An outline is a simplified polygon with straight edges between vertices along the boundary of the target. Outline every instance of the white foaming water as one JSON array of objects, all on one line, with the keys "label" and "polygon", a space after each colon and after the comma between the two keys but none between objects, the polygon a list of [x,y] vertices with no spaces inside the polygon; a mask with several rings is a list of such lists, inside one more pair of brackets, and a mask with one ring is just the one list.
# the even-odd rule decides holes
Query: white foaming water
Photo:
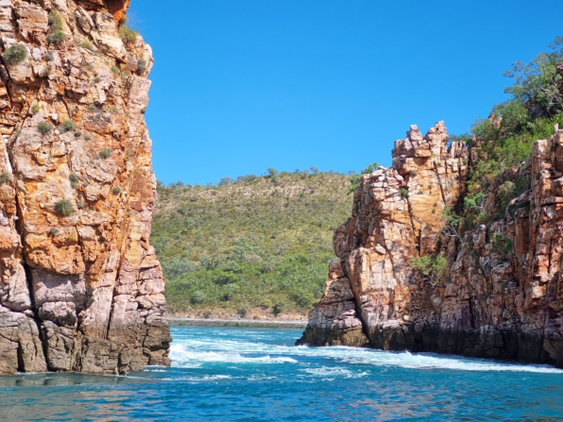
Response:
[{"label": "white foaming water", "polygon": [[245,356],[238,352],[234,351],[204,351],[195,349],[191,349],[188,345],[180,344],[176,344],[171,347],[170,357],[176,366],[183,367],[198,367],[205,363],[238,363],[267,364],[298,363],[295,359],[285,356],[272,357],[268,355],[252,357],[250,356]]},{"label": "white foaming water", "polygon": [[[298,347],[265,343],[261,341],[255,342],[244,339],[231,339],[223,336],[219,339],[195,339],[187,338],[177,339],[177,343],[173,344],[170,356],[175,367],[195,368],[207,363],[219,362],[243,364],[281,364],[288,363],[308,366],[300,372],[314,376],[327,377],[335,376],[339,377],[358,376],[363,370],[359,372],[339,369],[331,365],[340,364],[362,365],[374,367],[394,367],[421,370],[489,371],[543,373],[563,374],[563,370],[544,365],[525,365],[446,355],[427,354],[414,354],[407,352],[393,352],[364,348],[340,347],[323,347],[315,348],[303,346]],[[320,366],[310,367],[306,361],[308,357],[327,359],[330,366]]]},{"label": "white foaming water", "polygon": [[327,380],[331,380],[337,378],[361,378],[370,374],[365,371],[356,371],[348,369],[341,367],[328,367],[322,366],[315,368],[308,368],[301,370],[301,371],[310,375],[316,378],[321,378]]},{"label": "white foaming water", "polygon": [[[471,371],[503,371],[563,374],[563,370],[558,369],[545,365],[524,365],[501,362],[489,361],[481,359],[466,358],[448,355],[425,354],[413,354],[407,351],[403,352],[393,352],[370,349],[359,349],[347,347],[334,347],[332,348],[321,348],[312,350],[313,355],[333,358],[342,362],[351,364],[390,367],[398,367],[423,370],[436,369]],[[309,352],[312,348],[302,347]]]}]

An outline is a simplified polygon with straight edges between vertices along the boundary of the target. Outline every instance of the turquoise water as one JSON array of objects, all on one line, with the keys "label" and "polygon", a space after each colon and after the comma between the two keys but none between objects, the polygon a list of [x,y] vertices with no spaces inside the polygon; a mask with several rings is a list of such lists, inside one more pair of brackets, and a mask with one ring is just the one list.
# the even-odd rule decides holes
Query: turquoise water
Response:
[{"label": "turquoise water", "polygon": [[145,421],[432,421],[563,421],[563,371],[544,366],[527,366],[448,356],[388,352],[343,347],[323,348],[294,347],[293,343],[301,334],[301,330],[286,330],[192,327],[174,327],[172,333],[174,340],[171,356],[174,361],[171,368],[150,367],[146,372],[133,373],[129,376],[92,376],[76,374],[31,374],[0,378],[0,421]]}]

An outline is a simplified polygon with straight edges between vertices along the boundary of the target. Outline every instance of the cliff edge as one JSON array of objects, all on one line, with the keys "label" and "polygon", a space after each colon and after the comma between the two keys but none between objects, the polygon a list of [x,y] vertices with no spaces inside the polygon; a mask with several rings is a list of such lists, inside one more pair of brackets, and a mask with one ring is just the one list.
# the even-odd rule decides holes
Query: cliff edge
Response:
[{"label": "cliff edge", "polygon": [[423,137],[416,126],[412,126],[406,138],[395,142],[392,168],[383,168],[363,176],[355,193],[352,217],[335,232],[334,249],[340,260],[331,264],[323,298],[310,312],[308,325],[298,344],[367,346],[392,350],[428,351],[552,364],[563,367],[563,284],[561,277],[563,242],[563,132],[556,127],[555,134],[548,139],[536,141],[529,159],[520,165],[499,173],[483,196],[480,206],[484,215],[494,216],[460,232],[461,223],[452,210],[463,210],[466,184],[471,168],[480,159],[478,141],[471,147],[462,142],[449,142],[444,122],[439,122]]},{"label": "cliff edge", "polygon": [[149,242],[156,181],[151,168],[151,144],[143,117],[148,101],[149,82],[146,78],[153,64],[151,50],[138,35],[123,24],[129,0],[0,0],[0,132],[3,140],[0,144],[0,373],[39,371],[80,371],[94,373],[123,373],[144,368],[147,364],[168,365],[169,327],[164,317],[164,283],[160,265]]}]

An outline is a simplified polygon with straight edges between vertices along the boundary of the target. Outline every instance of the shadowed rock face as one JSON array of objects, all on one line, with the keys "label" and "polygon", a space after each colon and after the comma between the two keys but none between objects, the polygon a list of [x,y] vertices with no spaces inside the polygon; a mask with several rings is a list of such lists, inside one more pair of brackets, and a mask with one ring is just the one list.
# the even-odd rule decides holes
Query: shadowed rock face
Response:
[{"label": "shadowed rock face", "polygon": [[[119,20],[123,19],[130,1],[0,0],[0,130],[3,141],[0,145],[0,372],[31,371],[81,371],[95,373],[123,373],[144,368],[147,364],[168,365],[169,328],[164,316],[164,282],[160,266],[149,240],[155,195],[155,180],[151,166],[151,144],[143,117],[148,101],[149,80],[145,79],[153,64],[151,48],[140,38],[124,43],[118,33]],[[25,50],[24,58],[11,59],[12,46]]]},{"label": "shadowed rock face", "polygon": [[[563,366],[563,286],[560,269],[563,247],[563,132],[557,131],[550,139],[537,141],[530,157],[520,168],[513,168],[500,173],[487,193],[483,206],[489,215],[501,215],[496,221],[479,225],[461,238],[447,226],[442,216],[444,208],[458,208],[463,201],[465,183],[474,154],[465,145],[455,142],[446,147],[448,138],[444,124],[440,121],[424,138],[414,125],[404,140],[397,141],[393,153],[393,167],[363,176],[354,197],[353,216],[334,233],[334,248],[341,262],[332,264],[324,296],[310,313],[308,326],[299,342],[314,345],[350,344],[395,350],[430,351],[546,363]],[[448,264],[447,274],[440,281],[423,276],[412,268],[411,258],[436,254],[446,256]],[[497,193],[518,179],[531,178],[531,188],[503,206]]]}]

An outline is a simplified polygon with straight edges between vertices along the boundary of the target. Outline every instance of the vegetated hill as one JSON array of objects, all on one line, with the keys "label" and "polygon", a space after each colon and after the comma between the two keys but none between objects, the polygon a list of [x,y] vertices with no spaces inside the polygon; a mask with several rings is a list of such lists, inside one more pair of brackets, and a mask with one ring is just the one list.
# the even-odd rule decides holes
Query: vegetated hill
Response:
[{"label": "vegetated hill", "polygon": [[154,214],[151,238],[163,267],[166,280],[166,296],[170,312],[195,316],[230,316],[236,314],[247,317],[294,313],[305,315],[310,308],[322,295],[322,288],[327,276],[327,264],[334,257],[332,239],[334,230],[345,221],[350,212],[352,199],[347,193],[349,182],[348,176],[334,173],[278,173],[271,169],[269,177],[244,176],[235,182],[224,178],[219,185],[205,187],[174,184],[167,187],[159,184],[157,206]]}]

